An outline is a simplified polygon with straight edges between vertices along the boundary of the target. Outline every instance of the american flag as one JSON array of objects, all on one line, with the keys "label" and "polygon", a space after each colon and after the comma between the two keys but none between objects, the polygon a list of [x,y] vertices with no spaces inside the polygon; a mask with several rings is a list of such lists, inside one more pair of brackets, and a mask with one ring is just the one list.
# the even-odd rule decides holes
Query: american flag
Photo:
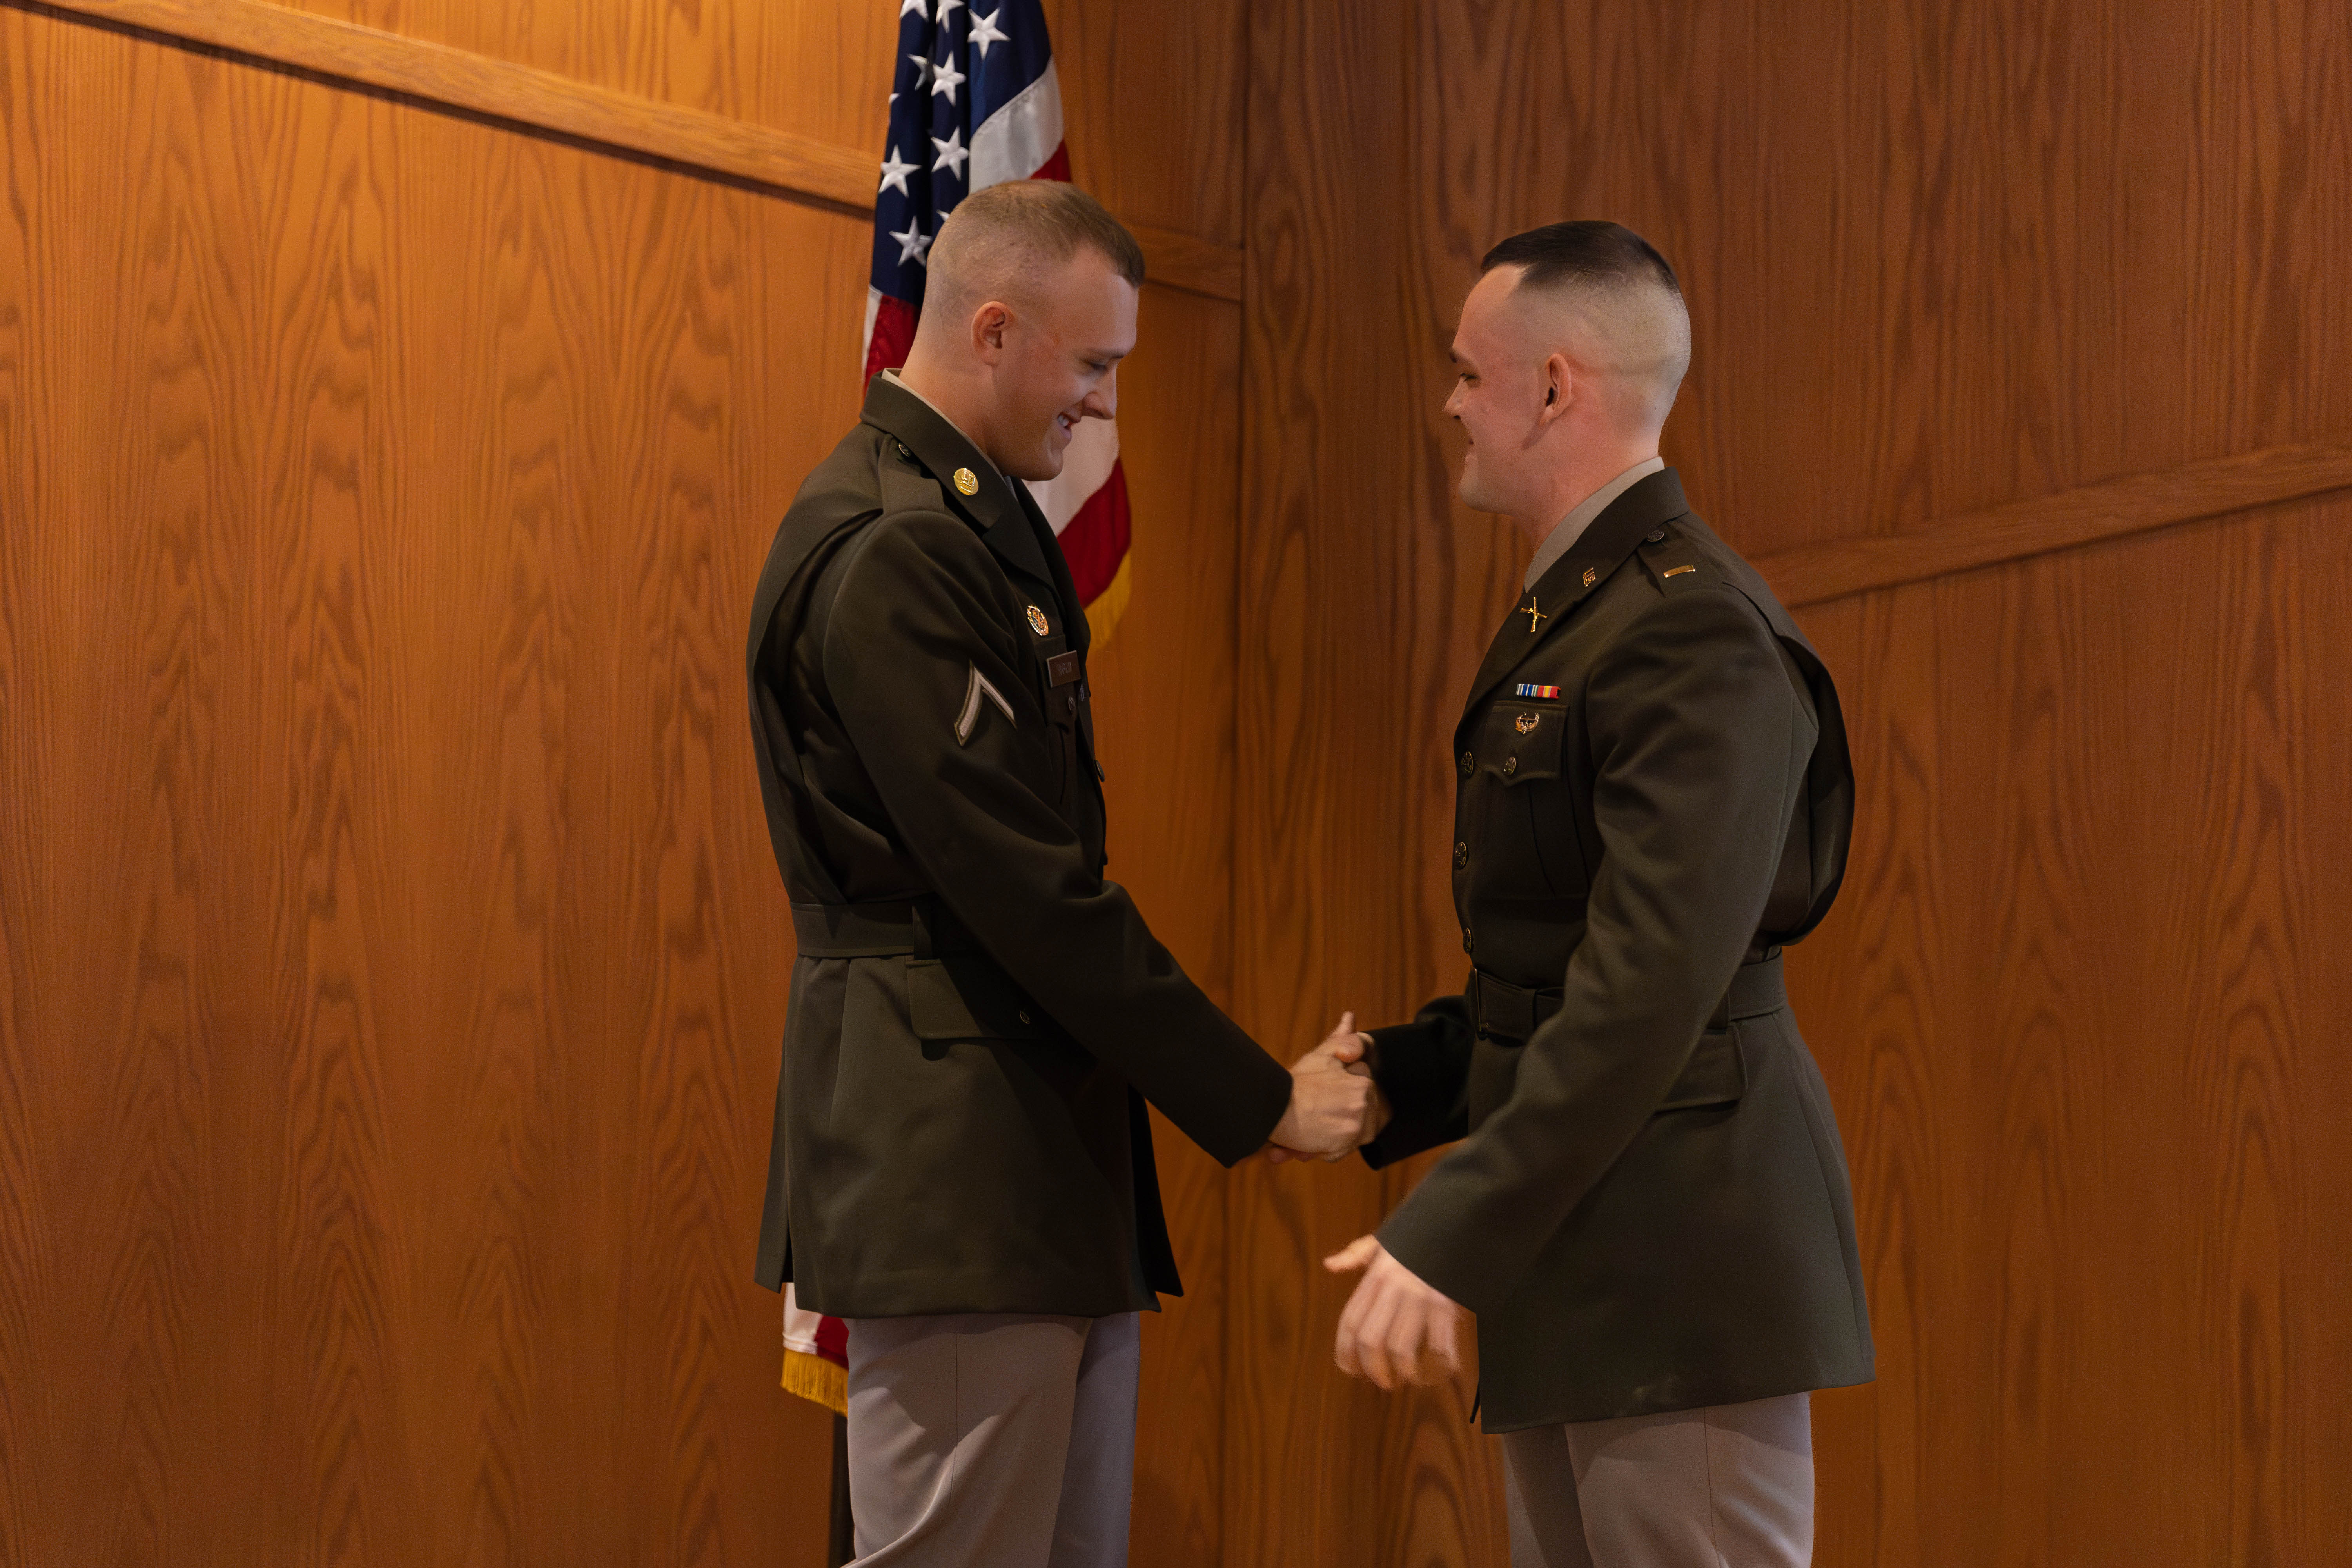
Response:
[{"label": "american flag", "polygon": [[[944,218],[967,194],[1007,179],[1070,177],[1058,82],[1039,0],[901,0],[888,131],[880,172],[866,324],[864,378],[903,365],[922,306],[927,253]],[[1061,543],[1097,647],[1107,642],[1129,596],[1129,515],[1114,420],[1084,420],[1077,426],[1058,479],[1029,486]],[[784,1296],[784,1388],[841,1411],[845,1409],[845,1325],[801,1308],[790,1285]]]}]

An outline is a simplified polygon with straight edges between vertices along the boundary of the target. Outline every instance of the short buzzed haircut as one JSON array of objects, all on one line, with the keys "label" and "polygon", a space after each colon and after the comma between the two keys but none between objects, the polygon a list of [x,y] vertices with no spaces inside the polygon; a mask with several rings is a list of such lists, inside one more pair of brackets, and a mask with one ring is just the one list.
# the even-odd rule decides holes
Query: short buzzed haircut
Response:
[{"label": "short buzzed haircut", "polygon": [[1662,254],[1637,232],[1607,220],[1573,220],[1551,224],[1511,237],[1494,246],[1482,259],[1481,275],[1503,267],[1522,268],[1516,292],[1557,298],[1573,308],[1591,333],[1589,342],[1604,367],[1620,374],[1650,418],[1663,423],[1689,365],[1691,349],[1688,315],[1676,276]]},{"label": "short buzzed haircut", "polygon": [[1131,233],[1097,201],[1072,184],[1049,180],[1023,180],[997,183],[963,199],[944,221],[928,258],[926,303],[961,316],[989,299],[1021,292],[1085,250],[1100,254],[1129,284],[1140,289],[1145,280],[1144,255]]}]

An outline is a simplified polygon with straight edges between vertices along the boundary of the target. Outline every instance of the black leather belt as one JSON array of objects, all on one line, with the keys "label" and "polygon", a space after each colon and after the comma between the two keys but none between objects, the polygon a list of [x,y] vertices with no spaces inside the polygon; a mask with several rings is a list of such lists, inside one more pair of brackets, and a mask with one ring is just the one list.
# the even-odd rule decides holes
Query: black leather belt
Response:
[{"label": "black leather belt", "polygon": [[[1664,1110],[1737,1101],[1745,1090],[1745,1067],[1728,1026],[1733,1021],[1771,1014],[1788,1006],[1781,959],[1778,952],[1742,965],[1717,1006],[1685,1069],[1656,1109]],[[1469,996],[1474,1024],[1480,1037],[1509,1046],[1520,1046],[1561,1009],[1563,995],[1559,989],[1537,990],[1514,985],[1474,969]]]},{"label": "black leather belt", "polygon": [[937,899],[924,897],[841,905],[794,903],[793,912],[798,952],[802,957],[828,958],[903,955],[929,958],[952,953],[984,951],[965,927]]}]

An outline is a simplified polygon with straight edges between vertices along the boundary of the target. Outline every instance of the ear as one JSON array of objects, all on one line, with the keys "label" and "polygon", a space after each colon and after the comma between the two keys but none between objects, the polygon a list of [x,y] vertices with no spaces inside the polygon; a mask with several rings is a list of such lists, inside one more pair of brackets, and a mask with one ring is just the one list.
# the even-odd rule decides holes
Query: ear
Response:
[{"label": "ear", "polygon": [[1556,352],[1548,357],[1538,368],[1538,380],[1542,399],[1538,416],[1538,428],[1546,426],[1567,413],[1577,389],[1573,369],[1563,354]]},{"label": "ear", "polygon": [[1003,355],[1006,331],[1010,320],[1010,311],[1003,303],[992,300],[983,304],[974,314],[971,325],[973,350],[983,363],[992,365],[998,363]]}]

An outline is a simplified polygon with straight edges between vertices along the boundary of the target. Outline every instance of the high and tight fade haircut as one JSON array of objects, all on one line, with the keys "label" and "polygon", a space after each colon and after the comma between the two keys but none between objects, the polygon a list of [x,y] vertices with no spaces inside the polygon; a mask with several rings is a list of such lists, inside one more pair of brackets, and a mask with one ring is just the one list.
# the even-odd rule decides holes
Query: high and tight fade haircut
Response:
[{"label": "high and tight fade haircut", "polygon": [[1071,183],[1045,180],[1020,180],[997,183],[963,199],[944,222],[930,253],[926,305],[938,303],[961,315],[1011,286],[1032,283],[1087,250],[1102,256],[1129,285],[1140,289],[1146,279],[1142,249],[1129,230],[1097,200]]},{"label": "high and tight fade haircut", "polygon": [[1512,292],[1566,306],[1580,324],[1577,351],[1587,364],[1611,376],[1621,390],[1619,405],[1628,416],[1662,426],[1673,405],[1691,359],[1689,314],[1674,270],[1660,253],[1637,233],[1617,223],[1599,219],[1559,222],[1514,236],[1493,247],[1482,260],[1482,275],[1507,266],[1522,268]]},{"label": "high and tight fade haircut", "polygon": [[1551,224],[1514,236],[1496,244],[1483,257],[1481,275],[1504,265],[1523,267],[1520,287],[1543,290],[1573,284],[1656,283],[1680,297],[1678,279],[1662,254],[1637,232],[1608,220],[1571,220]]}]

